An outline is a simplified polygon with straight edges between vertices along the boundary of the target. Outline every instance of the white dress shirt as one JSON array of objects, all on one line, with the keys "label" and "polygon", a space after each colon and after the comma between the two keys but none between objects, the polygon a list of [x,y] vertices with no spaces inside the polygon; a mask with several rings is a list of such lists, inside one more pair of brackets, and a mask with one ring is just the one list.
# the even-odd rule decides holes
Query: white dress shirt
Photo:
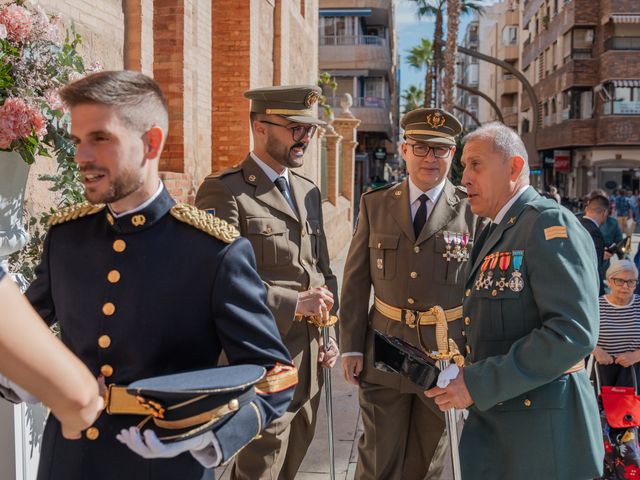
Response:
[{"label": "white dress shirt", "polygon": [[529,187],[529,185],[525,185],[520,187],[504,206],[503,206],[494,219],[492,219],[492,223],[499,224],[503,219],[506,214],[511,207]]},{"label": "white dress shirt", "polygon": [[291,188],[289,180],[289,169],[285,167],[283,173],[279,174],[268,165],[264,162],[253,152],[250,153],[251,158],[255,161],[273,183],[275,183],[275,180],[279,177],[283,177],[286,181],[289,188]]},{"label": "white dress shirt", "polygon": [[109,203],[108,207],[113,217],[118,218],[142,210],[148,206],[160,195],[164,188],[164,185],[162,181],[160,181],[159,186],[155,193],[148,199],[138,206],[128,211],[117,213],[113,211]]}]

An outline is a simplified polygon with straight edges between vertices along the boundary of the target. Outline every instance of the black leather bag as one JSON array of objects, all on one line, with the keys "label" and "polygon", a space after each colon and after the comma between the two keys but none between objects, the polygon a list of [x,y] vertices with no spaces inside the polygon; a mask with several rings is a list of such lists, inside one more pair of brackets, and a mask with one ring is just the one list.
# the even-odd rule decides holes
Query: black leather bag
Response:
[{"label": "black leather bag", "polygon": [[401,375],[420,387],[427,389],[435,387],[440,371],[436,365],[436,361],[414,346],[396,337],[391,337],[386,335],[379,331],[374,330],[374,365],[376,369],[389,373],[393,373]]}]

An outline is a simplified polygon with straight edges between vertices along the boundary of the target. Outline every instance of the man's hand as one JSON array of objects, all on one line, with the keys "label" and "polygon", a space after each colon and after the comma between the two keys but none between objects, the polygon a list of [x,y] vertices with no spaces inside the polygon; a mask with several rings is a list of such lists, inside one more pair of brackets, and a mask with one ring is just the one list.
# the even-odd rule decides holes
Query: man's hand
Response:
[{"label": "man's hand", "polygon": [[609,260],[613,255],[614,254],[610,252],[605,249],[604,251],[603,260]]},{"label": "man's hand", "polygon": [[344,377],[347,382],[355,386],[359,386],[359,377],[363,369],[363,355],[356,355],[354,356],[350,356],[342,357],[342,365]]},{"label": "man's hand", "polygon": [[336,362],[339,355],[339,350],[337,344],[333,338],[329,338],[329,347],[325,352],[324,345],[321,344],[319,349],[318,356],[318,363],[320,363],[323,368],[333,368]]},{"label": "man's hand", "polygon": [[460,409],[465,409],[473,404],[473,400],[464,382],[464,369],[461,369],[459,375],[454,379],[450,381],[449,385],[445,388],[435,387],[429,390],[425,391],[425,395],[429,398],[433,398],[440,410],[444,412],[453,408]]},{"label": "man's hand", "polygon": [[598,364],[603,365],[609,365],[613,364],[616,360],[609,354],[599,347],[596,347],[593,352],[594,357]]},{"label": "man's hand", "polygon": [[615,357],[615,363],[624,367],[629,367],[633,365],[638,362],[639,358],[639,351],[629,351],[631,352],[626,352]]},{"label": "man's hand", "polygon": [[324,287],[316,287],[303,292],[298,292],[298,298],[295,315],[304,316],[318,315],[320,316],[327,315],[334,303],[333,296],[330,290]]},{"label": "man's hand", "polygon": [[213,433],[209,431],[190,439],[173,443],[165,443],[161,442],[153,431],[147,428],[141,436],[139,429],[135,427],[131,427],[128,429],[124,429],[116,436],[117,440],[125,445],[134,452],[145,459],[164,458],[172,458],[188,451],[199,451],[212,446],[214,440]]}]

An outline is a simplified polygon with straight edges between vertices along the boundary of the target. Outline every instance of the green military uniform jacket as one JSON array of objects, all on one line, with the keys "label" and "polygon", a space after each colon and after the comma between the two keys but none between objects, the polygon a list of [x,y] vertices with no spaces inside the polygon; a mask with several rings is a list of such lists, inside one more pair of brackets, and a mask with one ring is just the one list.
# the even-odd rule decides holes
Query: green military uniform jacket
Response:
[{"label": "green military uniform jacket", "polygon": [[[467,251],[471,251],[479,219],[470,211],[465,191],[447,181],[419,237],[415,239],[410,208],[408,179],[389,188],[375,190],[364,194],[361,199],[357,226],[350,247],[345,267],[341,303],[340,344],[342,352],[358,352],[364,354],[364,368],[360,377],[362,381],[394,388],[402,392],[418,393],[425,402],[430,402],[417,387],[399,375],[376,370],[373,364],[373,329],[401,338],[419,348],[416,327],[403,322],[390,320],[369,304],[372,285],[375,296],[387,304],[402,309],[425,312],[436,304],[447,310],[461,305],[468,261],[446,260],[443,256],[447,250],[447,238],[453,245],[453,232],[461,239],[466,233]],[[463,350],[464,344],[462,322],[460,318],[449,323],[449,334]],[[430,350],[437,350],[434,325],[420,326],[423,341]]]},{"label": "green military uniform jacket", "polygon": [[258,271],[267,289],[267,304],[273,313],[280,333],[298,369],[299,381],[290,410],[295,410],[318,393],[321,386],[322,372],[317,363],[320,329],[306,322],[295,320],[298,292],[325,285],[334,295],[333,314],[338,310],[337,280],[330,268],[329,256],[323,224],[321,193],[313,182],[289,169],[289,183],[300,217],[292,210],[282,194],[255,161],[249,155],[242,164],[219,175],[207,177],[198,191],[195,202],[197,207],[210,211],[238,228],[242,236],[248,238],[254,249]]},{"label": "green military uniform jacket", "polygon": [[595,346],[599,328],[597,266],[593,242],[573,214],[553,201],[543,198],[529,186],[515,202],[495,230],[484,239],[485,231],[480,235],[478,251],[474,251],[470,276],[466,286],[464,308],[468,347],[467,361],[471,364],[464,368],[464,379],[474,402],[462,434],[461,455],[463,478],[476,480],[517,479],[577,480],[597,477],[602,467],[603,445],[596,399],[584,369],[570,374],[563,373],[587,357]]}]

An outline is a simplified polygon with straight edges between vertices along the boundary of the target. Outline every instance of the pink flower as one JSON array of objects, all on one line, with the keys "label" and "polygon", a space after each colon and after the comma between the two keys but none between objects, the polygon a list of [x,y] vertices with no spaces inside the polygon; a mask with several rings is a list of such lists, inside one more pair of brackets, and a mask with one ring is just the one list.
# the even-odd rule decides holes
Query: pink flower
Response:
[{"label": "pink flower", "polygon": [[64,111],[64,106],[62,101],[59,95],[57,90],[51,89],[45,92],[44,96],[47,103],[49,107],[53,110],[59,110]]},{"label": "pink flower", "polygon": [[33,21],[33,17],[29,11],[23,7],[13,4],[6,6],[0,10],[0,23],[6,26],[8,39],[18,42],[24,42],[30,40],[33,30],[34,25]]},{"label": "pink flower", "polygon": [[6,149],[10,147],[12,142],[29,136],[35,132],[36,136],[41,140],[46,133],[46,121],[39,110],[27,104],[23,99],[12,97],[6,99],[4,103],[0,108],[0,148]]}]

